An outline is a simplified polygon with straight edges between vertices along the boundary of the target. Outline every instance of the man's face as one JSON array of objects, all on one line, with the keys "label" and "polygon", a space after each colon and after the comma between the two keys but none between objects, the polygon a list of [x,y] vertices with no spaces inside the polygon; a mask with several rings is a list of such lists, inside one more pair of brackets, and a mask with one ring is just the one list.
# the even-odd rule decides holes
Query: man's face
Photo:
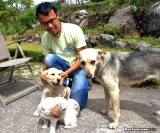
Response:
[{"label": "man's face", "polygon": [[57,14],[55,13],[53,9],[52,8],[50,12],[49,12],[48,16],[42,15],[43,14],[38,14],[38,17],[40,22],[45,30],[54,36],[58,35],[61,31],[61,25],[59,21],[58,22],[59,16],[58,11]]}]

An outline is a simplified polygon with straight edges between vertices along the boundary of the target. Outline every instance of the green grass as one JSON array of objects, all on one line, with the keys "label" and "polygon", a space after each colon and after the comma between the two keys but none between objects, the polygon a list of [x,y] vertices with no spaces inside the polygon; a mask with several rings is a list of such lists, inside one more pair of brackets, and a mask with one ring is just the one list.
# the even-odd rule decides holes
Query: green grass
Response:
[{"label": "green grass", "polygon": [[100,46],[102,45],[97,45],[93,48],[97,49],[101,49],[103,51],[120,51],[129,52],[133,52],[133,50],[128,49],[124,49],[120,47],[113,48],[105,47]]},{"label": "green grass", "polygon": [[144,42],[149,44],[156,45],[158,47],[160,47],[159,45],[160,43],[160,36],[159,38],[155,38],[150,36],[144,37],[142,37],[138,34],[134,35],[123,35],[124,38],[119,38],[119,41],[126,42],[124,43],[130,42],[138,44],[140,42]]},{"label": "green grass", "polygon": [[[42,51],[42,47],[41,44],[33,43],[29,43],[26,41],[24,42],[22,42],[21,45],[22,50],[35,51]],[[8,36],[8,40],[5,41],[5,43],[6,45],[14,41],[14,39],[13,41],[11,36]],[[9,48],[16,48],[16,43],[14,43],[8,46],[6,47]]]},{"label": "green grass", "polygon": [[[22,43],[21,44],[22,51],[23,50],[36,51],[42,51],[42,47],[41,44],[32,43],[24,42]],[[16,44],[12,44],[8,46],[6,47],[8,48],[16,48]]]}]

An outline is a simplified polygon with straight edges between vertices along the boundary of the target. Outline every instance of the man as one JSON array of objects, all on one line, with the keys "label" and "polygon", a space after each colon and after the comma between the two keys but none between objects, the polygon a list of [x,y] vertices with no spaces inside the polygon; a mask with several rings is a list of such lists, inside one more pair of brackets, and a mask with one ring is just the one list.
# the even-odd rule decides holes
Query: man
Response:
[{"label": "man", "polygon": [[[75,99],[79,104],[81,109],[84,107],[88,98],[88,81],[89,80],[84,77],[84,72],[81,66],[79,59],[77,59],[77,53],[84,49],[85,49],[86,44],[84,36],[82,31],[80,27],[76,25],[67,23],[63,23],[59,21],[59,14],[57,10],[53,4],[49,2],[45,2],[38,5],[36,10],[36,14],[41,24],[46,31],[42,37],[42,49],[44,56],[44,61],[45,63],[43,67],[43,70],[53,67],[57,68],[65,72],[68,76],[72,78],[72,82],[71,93],[70,98]],[[67,79],[63,78],[63,79],[59,85],[67,85]],[[43,84],[47,82],[42,79]]]}]

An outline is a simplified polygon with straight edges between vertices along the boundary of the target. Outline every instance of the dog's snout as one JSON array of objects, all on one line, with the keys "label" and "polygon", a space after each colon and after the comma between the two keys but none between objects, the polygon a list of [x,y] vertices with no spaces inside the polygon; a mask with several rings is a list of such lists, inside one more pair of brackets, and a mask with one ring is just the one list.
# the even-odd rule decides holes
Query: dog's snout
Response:
[{"label": "dog's snout", "polygon": [[61,79],[60,80],[58,77],[57,82],[60,83]]},{"label": "dog's snout", "polygon": [[91,76],[93,75],[90,74],[86,75],[87,80],[88,79],[91,79],[93,77]]}]

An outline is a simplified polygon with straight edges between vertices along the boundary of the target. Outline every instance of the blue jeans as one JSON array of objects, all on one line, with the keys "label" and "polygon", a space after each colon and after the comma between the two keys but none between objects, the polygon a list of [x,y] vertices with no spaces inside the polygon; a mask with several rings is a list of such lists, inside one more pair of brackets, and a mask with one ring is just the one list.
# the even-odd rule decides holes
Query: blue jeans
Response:
[{"label": "blue jeans", "polygon": [[[88,97],[88,84],[89,80],[85,78],[83,68],[79,67],[79,68],[75,70],[71,73],[68,75],[71,79],[72,77],[72,84],[70,98],[71,98],[75,100],[79,103],[80,107],[80,109],[83,109],[87,101]],[[45,58],[45,60],[44,61],[47,68],[47,69],[50,68],[56,68],[63,71],[69,70],[67,69],[69,68],[62,58],[55,54],[48,54]],[[67,86],[66,85],[67,79],[65,79],[63,83],[63,85]]]}]

